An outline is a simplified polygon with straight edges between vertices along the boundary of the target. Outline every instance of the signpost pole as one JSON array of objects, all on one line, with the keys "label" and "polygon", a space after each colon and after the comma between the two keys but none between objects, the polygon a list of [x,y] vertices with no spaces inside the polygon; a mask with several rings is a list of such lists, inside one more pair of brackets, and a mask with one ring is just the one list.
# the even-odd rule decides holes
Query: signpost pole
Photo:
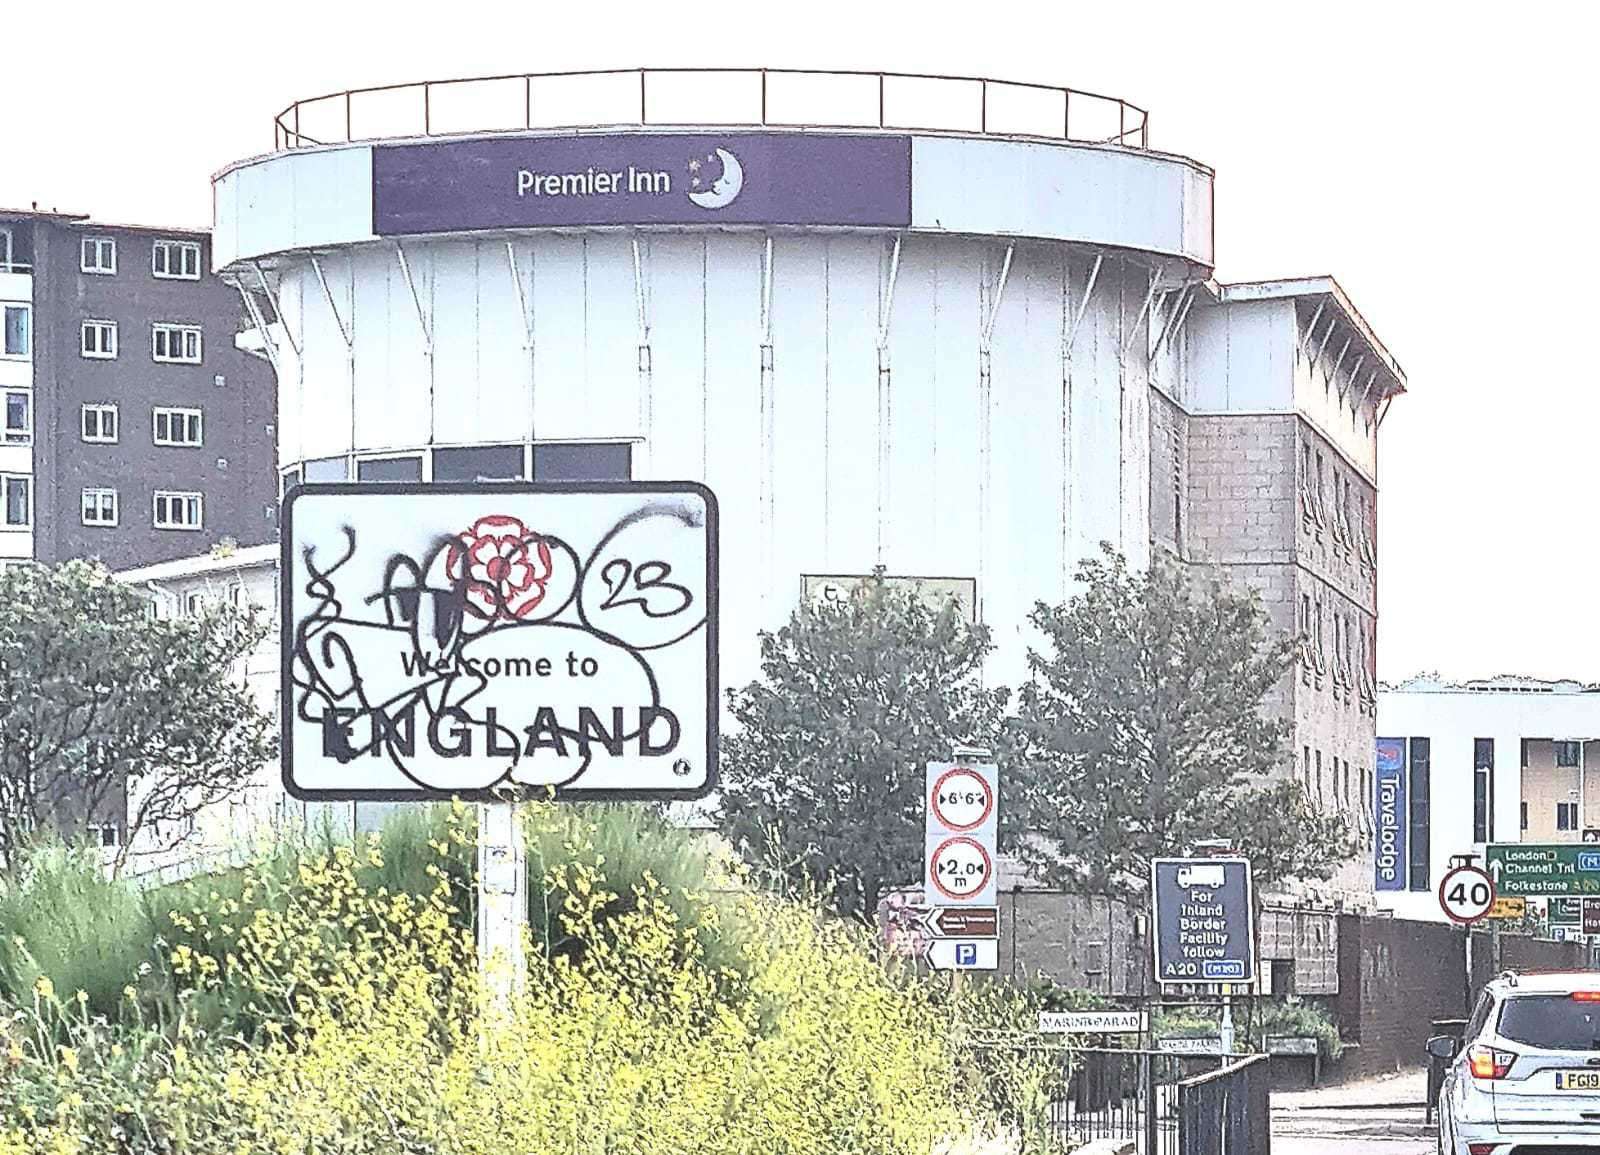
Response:
[{"label": "signpost pole", "polygon": [[525,971],[524,936],[527,920],[527,900],[525,888],[525,838],[515,802],[497,801],[478,805],[478,887],[477,950],[480,975],[495,1004],[506,1009],[513,994],[521,988]]},{"label": "signpost pole", "polygon": [[1220,1030],[1221,1048],[1223,1055],[1222,1065],[1226,1066],[1234,1049],[1235,1039],[1235,1028],[1233,1016],[1231,985],[1226,984],[1222,987],[1223,999]]}]

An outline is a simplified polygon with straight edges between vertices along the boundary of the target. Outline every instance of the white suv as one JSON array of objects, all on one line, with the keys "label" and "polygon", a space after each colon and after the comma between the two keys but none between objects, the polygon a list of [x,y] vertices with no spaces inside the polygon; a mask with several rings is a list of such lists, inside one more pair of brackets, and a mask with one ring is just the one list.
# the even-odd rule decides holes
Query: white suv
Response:
[{"label": "white suv", "polygon": [[1428,1040],[1428,1054],[1450,1060],[1439,1098],[1439,1151],[1451,1155],[1533,1155],[1537,1153],[1600,1150],[1600,973],[1503,974],[1485,986],[1460,1043],[1445,1035]]}]

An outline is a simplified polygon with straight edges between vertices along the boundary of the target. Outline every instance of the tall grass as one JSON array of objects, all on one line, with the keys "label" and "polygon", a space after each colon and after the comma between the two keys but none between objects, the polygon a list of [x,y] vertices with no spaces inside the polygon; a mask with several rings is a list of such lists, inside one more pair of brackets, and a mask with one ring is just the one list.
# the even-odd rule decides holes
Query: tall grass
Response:
[{"label": "tall grass", "polygon": [[27,1002],[38,980],[44,976],[67,998],[85,991],[91,1011],[113,1016],[121,1003],[123,988],[155,963],[155,925],[140,893],[126,882],[107,878],[93,850],[56,844],[36,848],[13,875],[0,875],[0,1001]]}]

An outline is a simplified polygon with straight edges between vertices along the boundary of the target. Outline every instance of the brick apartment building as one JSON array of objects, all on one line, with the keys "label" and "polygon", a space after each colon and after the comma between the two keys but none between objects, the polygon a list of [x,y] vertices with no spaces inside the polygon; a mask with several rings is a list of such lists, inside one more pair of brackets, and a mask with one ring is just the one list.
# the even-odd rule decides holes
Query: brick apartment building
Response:
[{"label": "brick apartment building", "polygon": [[244,312],[238,293],[211,274],[209,233],[96,223],[76,214],[0,211],[0,385],[5,426],[0,436],[0,559],[95,557],[118,569],[201,553],[227,537],[247,546],[275,536],[275,385],[268,364],[234,346]]}]

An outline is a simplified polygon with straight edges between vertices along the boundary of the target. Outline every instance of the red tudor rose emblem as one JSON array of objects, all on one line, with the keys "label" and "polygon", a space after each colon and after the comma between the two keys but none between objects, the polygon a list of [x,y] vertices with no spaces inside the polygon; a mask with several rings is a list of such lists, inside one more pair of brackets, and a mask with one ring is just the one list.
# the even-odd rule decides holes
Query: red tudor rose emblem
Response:
[{"label": "red tudor rose emblem", "polygon": [[517,518],[505,515],[492,515],[478,519],[468,531],[461,533],[449,549],[445,569],[450,581],[464,584],[467,611],[486,620],[502,617],[520,619],[531,613],[543,600],[552,570],[552,554],[546,541]]}]

